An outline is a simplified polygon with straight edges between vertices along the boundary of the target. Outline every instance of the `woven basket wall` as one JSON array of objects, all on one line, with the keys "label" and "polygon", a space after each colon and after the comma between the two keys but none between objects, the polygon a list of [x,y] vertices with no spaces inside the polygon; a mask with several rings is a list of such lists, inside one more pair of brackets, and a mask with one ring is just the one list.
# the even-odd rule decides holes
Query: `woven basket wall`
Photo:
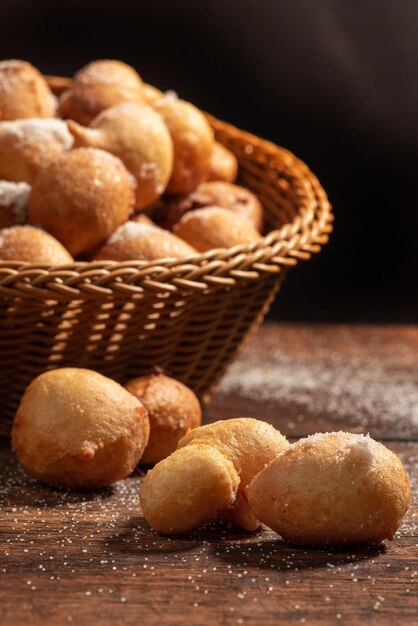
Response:
[{"label": "woven basket wall", "polygon": [[[232,126],[209,117],[217,139],[234,152],[239,161],[239,182],[257,194],[263,205],[269,234],[254,244],[196,255],[188,261],[76,263],[58,268],[0,261],[0,434],[9,435],[12,419],[22,393],[29,382],[43,370],[65,366],[87,367],[101,372],[121,382],[148,372],[153,365],[158,365],[193,388],[200,397],[209,391],[219,380],[247,333],[261,323],[286,274],[288,268],[318,252],[331,231],[332,214],[326,195],[315,177],[304,164],[289,152]],[[57,92],[62,89],[62,80],[53,78],[50,82]]]}]

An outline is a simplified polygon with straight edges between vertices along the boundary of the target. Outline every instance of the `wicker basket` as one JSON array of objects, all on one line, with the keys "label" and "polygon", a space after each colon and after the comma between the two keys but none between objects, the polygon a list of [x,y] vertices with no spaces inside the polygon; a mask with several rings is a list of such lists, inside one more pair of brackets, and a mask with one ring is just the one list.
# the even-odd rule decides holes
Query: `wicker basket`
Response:
[{"label": "wicker basket", "polygon": [[[100,371],[121,382],[149,371],[152,366],[158,365],[193,388],[202,398],[219,380],[247,333],[261,323],[284,278],[288,268],[318,252],[331,231],[332,213],[325,193],[307,166],[286,150],[208,116],[218,140],[234,152],[239,162],[240,182],[257,194],[263,205],[269,234],[254,244],[199,254],[187,261],[129,262],[81,262],[57,268],[20,263],[0,262],[0,401],[1,405],[0,434],[7,435],[22,392],[31,380],[44,370],[64,366],[85,367]],[[68,84],[67,80],[53,77],[49,80],[57,94]]]}]

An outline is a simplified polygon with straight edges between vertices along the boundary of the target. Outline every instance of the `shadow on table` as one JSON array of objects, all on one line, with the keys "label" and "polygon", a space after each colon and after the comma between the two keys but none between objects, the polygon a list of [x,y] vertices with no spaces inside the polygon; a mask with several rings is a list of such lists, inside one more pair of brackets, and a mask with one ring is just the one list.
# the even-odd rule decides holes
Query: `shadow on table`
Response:
[{"label": "shadow on table", "polygon": [[188,551],[196,549],[200,546],[201,542],[191,535],[179,536],[169,536],[161,535],[151,529],[143,516],[136,516],[128,520],[121,531],[107,538],[105,542],[107,546],[111,546],[112,550],[120,553],[141,554],[159,554]]},{"label": "shadow on table", "polygon": [[106,545],[112,545],[113,550],[124,553],[146,553],[150,554],[180,552],[195,550],[200,551],[202,544],[211,547],[226,541],[247,539],[255,535],[238,528],[228,527],[221,522],[212,523],[201,529],[182,535],[176,535],[168,536],[157,533],[150,528],[143,516],[137,516],[128,520],[121,531],[114,535],[106,538]]},{"label": "shadow on table", "polygon": [[165,536],[152,531],[143,516],[137,516],[126,521],[121,530],[105,540],[106,546],[111,546],[113,551],[128,554],[160,554],[190,552],[200,553],[202,546],[207,547],[207,554],[211,553],[217,558],[235,565],[280,570],[300,570],[318,568],[332,568],[347,563],[355,563],[374,558],[386,551],[385,545],[376,546],[348,547],[341,549],[314,549],[288,544],[268,531],[248,532],[221,522],[215,522],[185,535]]},{"label": "shadow on table", "polygon": [[85,503],[103,501],[113,496],[115,492],[114,487],[106,487],[101,489],[84,491],[71,491],[63,489],[51,487],[40,483],[35,479],[25,474],[23,470],[16,465],[15,472],[3,477],[3,482],[0,497],[0,508],[5,509],[11,507],[34,507],[37,509],[63,507],[70,508]]},{"label": "shadow on table", "polygon": [[286,543],[279,538],[262,541],[243,544],[235,544],[221,543],[213,547],[217,557],[232,564],[259,568],[292,571],[321,568],[333,568],[343,564],[359,562],[374,558],[385,553],[386,549],[384,545],[377,546],[349,547],[342,549],[316,549],[298,546]]}]

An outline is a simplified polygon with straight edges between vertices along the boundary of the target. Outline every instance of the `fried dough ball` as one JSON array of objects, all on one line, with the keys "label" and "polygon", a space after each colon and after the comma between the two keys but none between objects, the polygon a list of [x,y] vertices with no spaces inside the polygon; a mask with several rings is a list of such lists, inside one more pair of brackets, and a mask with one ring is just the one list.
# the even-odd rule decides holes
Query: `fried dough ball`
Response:
[{"label": "fried dough ball", "polygon": [[144,83],[143,87],[144,93],[144,100],[146,103],[151,105],[156,101],[164,97],[164,93],[156,87],[150,84]]},{"label": "fried dough ball", "polygon": [[167,193],[176,194],[189,193],[208,177],[210,169],[214,141],[213,132],[203,113],[191,104],[167,94],[165,97],[152,103],[154,110],[161,115],[170,132],[174,148],[174,158],[172,174],[167,187]]},{"label": "fried dough ball", "polygon": [[98,60],[90,63],[77,72],[74,77],[71,88],[62,94],[60,101],[60,107],[63,117],[71,118],[82,124],[87,125],[101,112],[114,105],[124,102],[135,102],[144,100],[144,88],[142,80],[136,71],[130,66],[122,62],[114,60]]},{"label": "fried dough ball", "polygon": [[173,144],[167,128],[162,119],[151,107],[141,103],[125,103],[109,108],[92,121],[88,129],[69,120],[68,124],[69,130],[74,135],[75,146],[90,146],[107,150],[120,158],[137,181],[136,199],[135,206],[138,210],[145,207],[160,197],[166,187],[172,172],[173,162]]},{"label": "fried dough ball", "polygon": [[19,261],[37,264],[42,264],[54,266],[65,265],[73,262],[73,259],[69,252],[52,236],[43,230],[27,225],[19,225],[0,230],[0,261]]},{"label": "fried dough ball", "polygon": [[192,210],[214,206],[228,209],[248,219],[259,232],[263,227],[263,209],[257,197],[247,189],[230,183],[218,181],[202,182],[194,191],[189,194],[171,198],[164,198],[158,203],[153,212],[153,216],[158,224],[171,231],[175,224],[179,222],[183,215]]},{"label": "fried dough ball", "polygon": [[0,178],[12,181],[23,181],[32,184],[39,170],[57,157],[60,153],[72,149],[73,139],[64,121],[56,119],[38,119],[27,119],[0,123]]},{"label": "fried dough ball", "polygon": [[25,391],[14,419],[12,434],[12,446],[20,463],[27,472],[43,482],[54,486],[81,489],[106,486],[129,475],[138,463],[147,443],[149,434],[149,423],[146,410],[139,401],[116,382],[92,370],[72,368],[63,368],[46,372],[35,378]]},{"label": "fried dough ball", "polygon": [[179,381],[164,375],[157,371],[151,374],[131,380],[125,385],[126,389],[138,398],[148,411],[150,423],[150,436],[148,444],[142,458],[142,463],[149,464],[157,463],[171,454],[176,449],[178,442],[190,429],[199,426],[201,422],[201,408],[198,400],[193,391]]},{"label": "fried dough ball", "polygon": [[247,219],[231,212],[230,210],[214,206],[187,212],[173,228],[173,233],[188,243],[201,253],[212,249],[223,248],[229,248],[238,245],[249,244],[260,239],[260,234]]},{"label": "fried dough ball", "polygon": [[238,161],[234,154],[219,142],[215,142],[212,154],[208,181],[223,181],[232,183],[236,180],[238,172]]},{"label": "fried dough ball", "polygon": [[30,222],[43,227],[57,238],[74,255],[90,251],[105,241],[120,225],[127,221],[134,205],[134,185],[132,177],[119,159],[104,151],[90,148],[83,148],[60,154],[54,161],[40,171],[34,183],[29,199],[28,213]]},{"label": "fried dough ball", "polygon": [[26,223],[27,219],[27,209],[28,199],[31,188],[26,182],[13,182],[0,180],[0,229],[16,225],[20,225]]},{"label": "fried dough ball", "polygon": [[341,432],[313,435],[292,445],[254,478],[245,491],[246,498],[256,517],[288,541],[315,546],[339,546],[352,544],[379,543],[394,536],[408,507],[410,492],[407,475],[398,457],[384,446],[368,437]]},{"label": "fried dough ball", "polygon": [[178,449],[192,445],[206,445],[215,447],[227,457],[233,464],[240,478],[237,501],[220,514],[220,518],[239,525],[248,530],[255,530],[259,524],[242,495],[242,491],[259,472],[289,446],[285,437],[271,425],[263,421],[251,418],[234,418],[220,421],[191,430],[179,441]]},{"label": "fried dough ball", "polygon": [[36,117],[43,118],[54,117],[56,113],[56,100],[49,88],[45,79],[39,71],[29,63],[19,60],[7,60],[0,62],[0,120],[11,120]]},{"label": "fried dough ball", "polygon": [[103,246],[95,255],[95,260],[111,260],[118,261],[139,260],[150,261],[158,259],[167,258],[180,259],[187,258],[196,254],[196,250],[181,239],[170,233],[153,225],[129,221],[118,228]]},{"label": "fried dough ball", "polygon": [[217,448],[209,445],[193,445],[176,451],[148,472],[140,491],[140,501],[144,516],[153,529],[164,534],[179,534],[184,533],[216,519],[218,512],[226,508],[234,502],[239,484],[239,477],[232,462],[225,457]]}]

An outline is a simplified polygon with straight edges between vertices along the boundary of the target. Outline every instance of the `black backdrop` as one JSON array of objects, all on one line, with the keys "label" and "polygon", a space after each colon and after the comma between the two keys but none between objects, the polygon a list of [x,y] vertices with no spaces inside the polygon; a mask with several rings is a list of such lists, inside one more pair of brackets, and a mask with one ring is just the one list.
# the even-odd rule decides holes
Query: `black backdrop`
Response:
[{"label": "black backdrop", "polygon": [[418,321],[417,269],[418,204],[416,194],[418,174],[418,3],[414,0],[207,0],[99,0],[0,0],[0,58],[25,58],[46,73],[70,74],[94,58],[119,58],[135,66],[144,79],[165,89],[174,88],[180,95],[217,116],[281,144],[305,160],[321,180],[330,197],[336,216],[334,237],[321,255],[291,272],[270,315],[291,320],[406,322]]}]

